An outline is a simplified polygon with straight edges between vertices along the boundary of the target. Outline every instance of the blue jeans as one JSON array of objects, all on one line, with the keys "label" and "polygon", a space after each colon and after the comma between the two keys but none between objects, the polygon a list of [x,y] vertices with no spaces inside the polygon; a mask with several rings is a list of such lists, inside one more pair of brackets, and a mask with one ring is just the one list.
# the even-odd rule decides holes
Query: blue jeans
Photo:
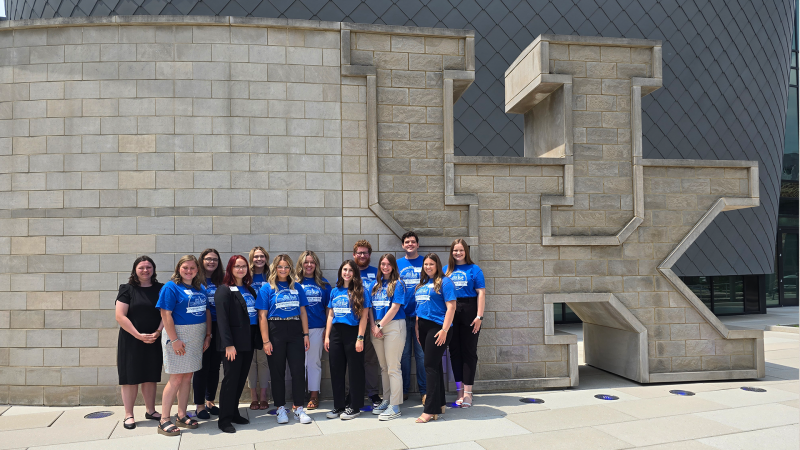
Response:
[{"label": "blue jeans", "polygon": [[420,344],[417,340],[415,328],[416,321],[416,317],[406,317],[407,336],[406,341],[402,355],[401,366],[403,381],[403,390],[404,394],[408,393],[410,386],[410,372],[412,345],[416,366],[416,373],[420,394],[426,394],[426,372],[424,364],[424,351]]}]

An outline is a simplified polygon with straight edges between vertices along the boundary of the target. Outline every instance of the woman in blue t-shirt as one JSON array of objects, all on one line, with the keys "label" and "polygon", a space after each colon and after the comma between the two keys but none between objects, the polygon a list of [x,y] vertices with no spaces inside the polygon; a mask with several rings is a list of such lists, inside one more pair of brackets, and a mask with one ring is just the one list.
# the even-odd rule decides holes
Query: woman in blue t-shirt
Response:
[{"label": "woman in blue t-shirt", "polygon": [[396,260],[393,254],[387,253],[380,258],[378,266],[379,274],[371,293],[372,297],[372,307],[370,313],[370,324],[374,339],[372,340],[380,365],[384,392],[383,401],[378,407],[373,409],[373,414],[379,415],[379,420],[390,420],[401,416],[399,405],[403,403],[403,383],[401,361],[406,339],[405,313],[404,308],[406,301],[406,288],[400,277]]},{"label": "woman in blue t-shirt", "polygon": [[218,286],[222,284],[224,275],[218,251],[212,248],[207,248],[200,254],[201,274],[207,293],[208,302],[207,306],[211,315],[212,325],[212,335],[209,348],[203,354],[202,368],[194,374],[192,383],[194,394],[194,402],[196,406],[196,416],[201,419],[211,419],[210,414],[219,415],[219,409],[214,402],[219,382],[219,371],[221,363],[221,356],[217,350],[217,341],[218,337],[216,308],[214,296]]},{"label": "woman in blue t-shirt", "polygon": [[304,364],[305,354],[309,347],[308,319],[306,309],[308,302],[304,291],[300,285],[294,281],[292,274],[294,264],[287,254],[282,254],[275,257],[270,268],[270,274],[266,283],[262,285],[256,301],[256,308],[259,312],[259,322],[263,344],[263,349],[267,356],[272,378],[272,390],[274,403],[277,408],[277,420],[279,424],[288,423],[288,413],[285,408],[285,376],[287,361],[292,379],[291,385],[295,419],[305,424],[311,423],[311,418],[304,412],[305,386]]},{"label": "woman in blue t-shirt", "polygon": [[446,402],[442,363],[443,354],[451,339],[449,331],[454,317],[456,296],[453,282],[443,275],[441,261],[435,253],[430,253],[425,256],[419,284],[415,287],[415,294],[417,323],[416,330],[417,338],[424,350],[427,387],[427,394],[423,413],[415,422],[424,423],[438,419],[438,414],[444,413]]},{"label": "woman in blue t-shirt", "polygon": [[[324,345],[329,354],[332,390],[334,398],[334,409],[327,413],[326,417],[330,419],[339,418],[343,420],[352,419],[360,415],[360,410],[364,405],[365,376],[364,355],[364,340],[371,301],[369,292],[364,289],[358,266],[353,260],[345,260],[339,268],[337,282],[330,295]],[[346,406],[345,389],[345,373],[349,369],[350,404]]]},{"label": "woman in blue t-shirt", "polygon": [[449,347],[452,368],[458,396],[456,403],[462,407],[471,407],[473,401],[472,390],[475,377],[477,362],[477,345],[485,307],[485,282],[483,273],[479,266],[473,263],[470,257],[469,246],[463,239],[455,239],[450,248],[449,264],[444,269],[445,275],[453,281],[456,291],[457,302],[452,331],[452,340]]},{"label": "woman in blue t-shirt", "polygon": [[327,316],[326,308],[328,303],[331,286],[327,279],[322,276],[321,265],[318,257],[313,251],[305,250],[299,257],[295,271],[295,276],[305,292],[309,305],[306,309],[308,318],[309,336],[309,349],[306,353],[305,362],[308,390],[310,394],[310,400],[305,409],[313,410],[319,407],[319,394],[322,371],[321,359],[324,341],[324,334]]},{"label": "woman in blue t-shirt", "polygon": [[163,391],[162,400],[162,415],[158,432],[170,436],[177,436],[181,432],[170,422],[170,409],[177,394],[178,400],[177,426],[187,428],[197,428],[198,422],[187,416],[187,407],[192,375],[202,367],[203,352],[209,347],[211,339],[211,316],[207,308],[207,294],[202,282],[197,259],[192,255],[187,255],[180,258],[170,279],[161,289],[156,307],[160,309],[165,333],[162,334],[162,350],[164,361],[164,370],[170,377]]},{"label": "woman in blue t-shirt", "polygon": [[[266,354],[262,351],[255,351],[252,360],[248,376],[248,383],[251,393],[251,399],[250,410],[265,410],[269,407],[268,396],[268,387],[270,379],[270,374]],[[268,252],[261,246],[255,246],[249,253],[248,257],[252,281],[251,287],[258,293],[269,275],[269,268],[268,264],[269,256]],[[260,343],[256,343],[259,349],[264,345]],[[260,339],[260,332],[257,338]]]}]

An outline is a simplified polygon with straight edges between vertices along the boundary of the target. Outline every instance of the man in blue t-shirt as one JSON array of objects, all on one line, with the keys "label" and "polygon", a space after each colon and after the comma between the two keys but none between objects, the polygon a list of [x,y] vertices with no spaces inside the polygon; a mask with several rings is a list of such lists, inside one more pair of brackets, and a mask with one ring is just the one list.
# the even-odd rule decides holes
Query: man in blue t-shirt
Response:
[{"label": "man in blue t-shirt", "polygon": [[[378,358],[370,338],[371,333],[367,332],[365,336],[364,356],[365,360],[365,390],[367,395],[373,403],[373,407],[378,407],[382,402],[380,395],[381,372]],[[353,247],[353,259],[359,267],[360,274],[365,291],[370,290],[375,283],[378,271],[377,268],[370,266],[370,261],[372,250],[371,244],[366,240],[358,240]]]},{"label": "man in blue t-shirt", "polygon": [[406,287],[406,304],[404,309],[407,332],[406,340],[401,361],[401,366],[403,381],[404,400],[408,398],[408,392],[410,388],[410,370],[412,349],[414,354],[416,365],[417,382],[420,394],[424,397],[426,393],[426,374],[424,364],[424,354],[423,349],[416,338],[415,326],[416,320],[416,304],[414,295],[415,289],[419,281],[422,269],[424,257],[418,254],[419,238],[413,231],[408,231],[401,238],[406,257],[397,260],[398,269],[401,277]]}]

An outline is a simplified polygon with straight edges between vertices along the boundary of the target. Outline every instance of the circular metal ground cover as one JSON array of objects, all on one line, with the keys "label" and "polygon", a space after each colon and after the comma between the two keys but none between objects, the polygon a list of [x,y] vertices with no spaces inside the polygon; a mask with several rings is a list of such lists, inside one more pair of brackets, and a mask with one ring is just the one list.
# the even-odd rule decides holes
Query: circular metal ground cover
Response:
[{"label": "circular metal ground cover", "polygon": [[695,394],[694,392],[683,390],[670,390],[669,392],[672,394],[676,395],[685,396],[694,396]]},{"label": "circular metal ground cover", "polygon": [[89,419],[96,419],[108,417],[114,414],[112,411],[96,411],[98,412],[93,412],[84,416],[84,418]]},{"label": "circular metal ground cover", "polygon": [[741,387],[741,389],[746,391],[753,392],[767,392],[766,390],[761,388],[755,387],[749,387],[745,386],[747,387]]},{"label": "circular metal ground cover", "polygon": [[603,400],[616,400],[620,399],[616,396],[604,394],[598,394],[594,396],[595,398]]}]

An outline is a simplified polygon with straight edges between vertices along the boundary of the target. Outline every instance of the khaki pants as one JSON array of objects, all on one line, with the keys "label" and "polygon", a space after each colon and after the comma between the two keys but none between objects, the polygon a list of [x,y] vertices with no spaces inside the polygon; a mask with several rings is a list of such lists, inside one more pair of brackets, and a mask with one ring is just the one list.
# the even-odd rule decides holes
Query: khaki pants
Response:
[{"label": "khaki pants", "polygon": [[407,331],[404,320],[393,320],[382,329],[383,337],[379,338],[372,337],[372,341],[380,364],[383,387],[383,396],[384,400],[389,400],[391,405],[395,405],[400,406],[403,402],[403,382],[401,366],[401,359],[405,344]]}]

